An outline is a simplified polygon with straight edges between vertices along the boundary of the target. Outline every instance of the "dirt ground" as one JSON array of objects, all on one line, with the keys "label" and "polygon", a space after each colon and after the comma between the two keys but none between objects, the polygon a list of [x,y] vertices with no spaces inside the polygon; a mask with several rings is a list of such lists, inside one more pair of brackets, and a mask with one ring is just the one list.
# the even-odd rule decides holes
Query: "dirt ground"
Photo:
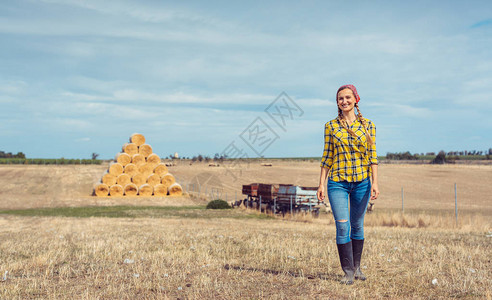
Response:
[{"label": "dirt ground", "polygon": [[[169,171],[192,197],[169,198],[145,197],[122,198],[96,197],[91,195],[94,184],[99,181],[108,165],[70,165],[66,166],[40,165],[0,165],[0,209],[29,208],[62,206],[113,205],[194,205],[218,197],[230,201],[244,197],[241,193],[242,185],[254,182],[269,183],[286,183],[307,186],[317,186],[319,179],[319,161],[278,161],[269,161],[231,164],[227,163],[211,168],[208,163],[191,163],[182,161],[173,166],[169,167]],[[492,166],[478,165],[425,165],[381,164],[379,168],[379,182],[381,194],[374,208],[401,209],[403,188],[405,210],[444,210],[453,212],[455,203],[454,184],[457,184],[458,205],[459,211],[479,212],[492,216]],[[263,166],[262,164],[271,162],[272,166]]]}]

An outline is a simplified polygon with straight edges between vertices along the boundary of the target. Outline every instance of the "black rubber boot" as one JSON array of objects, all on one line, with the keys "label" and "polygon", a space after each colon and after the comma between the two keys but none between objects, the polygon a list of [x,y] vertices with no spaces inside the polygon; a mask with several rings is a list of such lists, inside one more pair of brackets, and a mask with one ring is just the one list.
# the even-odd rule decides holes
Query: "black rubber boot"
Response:
[{"label": "black rubber boot", "polygon": [[354,240],[356,239],[352,240],[353,256],[354,267],[355,273],[355,279],[362,280],[366,280],[366,276],[361,272],[360,267],[361,256],[363,251],[363,248],[364,240]]},{"label": "black rubber boot", "polygon": [[354,272],[353,255],[352,242],[348,242],[350,243],[342,244],[337,244],[338,251],[341,265],[343,271],[344,271],[345,275],[342,279],[340,283],[350,285],[354,283]]}]

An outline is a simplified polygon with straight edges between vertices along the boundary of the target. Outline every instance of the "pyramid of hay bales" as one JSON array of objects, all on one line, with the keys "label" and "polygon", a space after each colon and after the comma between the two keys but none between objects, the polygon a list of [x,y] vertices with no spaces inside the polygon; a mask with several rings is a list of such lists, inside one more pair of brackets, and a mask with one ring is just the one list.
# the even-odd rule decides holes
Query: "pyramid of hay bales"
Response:
[{"label": "pyramid of hay bales", "polygon": [[110,163],[108,170],[103,175],[100,183],[96,184],[94,191],[95,196],[112,196],[116,197],[127,196],[155,196],[159,197],[168,196],[181,196],[183,192],[181,185],[178,184],[172,174],[168,172],[167,166],[163,163],[158,155],[154,153],[150,145],[145,143],[145,137],[141,134],[135,133],[130,138],[130,142],[123,145],[122,151],[115,156],[115,161]]}]

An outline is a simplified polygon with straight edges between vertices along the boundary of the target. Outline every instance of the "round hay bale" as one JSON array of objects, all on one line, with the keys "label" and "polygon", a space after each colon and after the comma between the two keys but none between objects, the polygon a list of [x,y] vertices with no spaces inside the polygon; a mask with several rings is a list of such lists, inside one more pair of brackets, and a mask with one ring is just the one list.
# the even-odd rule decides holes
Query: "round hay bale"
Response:
[{"label": "round hay bale", "polygon": [[128,154],[128,155],[132,156],[138,153],[138,146],[136,144],[132,143],[125,143],[122,148],[122,150],[123,152]]},{"label": "round hay bale", "polygon": [[167,166],[163,163],[159,163],[154,169],[154,173],[158,175],[162,178],[164,175],[168,173],[168,169]]},{"label": "round hay bale", "polygon": [[148,176],[147,180],[147,184],[151,185],[151,186],[155,187],[156,185],[161,183],[161,179],[159,175],[155,174],[152,174]]},{"label": "round hay bale", "polygon": [[129,154],[125,153],[118,153],[116,156],[115,160],[123,166],[125,166],[131,162],[132,158]]},{"label": "round hay bale", "polygon": [[161,160],[159,156],[157,154],[154,153],[150,154],[147,158],[147,163],[149,163],[154,165],[154,167],[158,165],[159,163],[160,165]]},{"label": "round hay bale", "polygon": [[123,196],[123,187],[121,185],[117,184],[110,186],[109,191],[110,196],[117,196],[115,197]]},{"label": "round hay bale", "polygon": [[115,176],[117,176],[123,173],[123,166],[119,163],[114,163],[114,162],[110,164],[108,171],[111,174]]},{"label": "round hay bale", "polygon": [[123,187],[128,184],[131,183],[131,176],[128,174],[122,173],[124,174],[120,174],[117,178],[117,184],[122,186]]},{"label": "round hay bale", "polygon": [[146,176],[142,174],[138,173],[132,177],[132,182],[139,187],[140,186],[146,183],[147,176]]},{"label": "round hay bale", "polygon": [[168,189],[165,185],[161,184],[156,184],[158,185],[154,186],[154,196],[156,196],[163,197],[167,195]]},{"label": "round hay bale", "polygon": [[183,192],[182,186],[177,183],[173,183],[170,187],[169,185],[168,191],[170,196],[182,196]]},{"label": "round hay bale", "polygon": [[138,188],[136,184],[132,183],[131,183],[124,185],[124,195],[127,196],[136,196],[138,192]]},{"label": "round hay bale", "polygon": [[153,173],[154,167],[152,164],[147,163],[143,163],[139,165],[138,168],[139,173],[140,173],[146,176],[147,177],[151,174]]},{"label": "round hay bale", "polygon": [[139,154],[136,154],[132,156],[132,163],[138,166],[141,164],[146,162],[145,157],[143,155]]},{"label": "round hay bale", "polygon": [[153,191],[153,187],[148,184],[144,184],[139,187],[139,192],[138,192],[140,196],[152,196]]},{"label": "round hay bale", "polygon": [[99,197],[104,196],[108,196],[109,192],[109,186],[107,184],[101,183],[102,184],[97,184],[94,189],[94,191],[95,195]]},{"label": "round hay bale", "polygon": [[130,175],[131,177],[137,174],[138,174],[138,169],[136,165],[132,163],[128,163],[124,168],[124,173]]},{"label": "round hay bale", "polygon": [[133,133],[130,138],[130,142],[136,144],[138,146],[139,146],[145,143],[145,137],[141,134],[137,133]]},{"label": "round hay bale", "polygon": [[109,187],[110,186],[117,183],[116,182],[117,176],[114,175],[107,172],[102,177],[101,181]]},{"label": "round hay bale", "polygon": [[153,153],[152,147],[148,144],[143,144],[139,146],[139,154],[143,155],[146,158]]},{"label": "round hay bale", "polygon": [[167,187],[169,187],[176,182],[176,181],[174,177],[171,173],[166,173],[161,179],[161,183],[165,185]]}]

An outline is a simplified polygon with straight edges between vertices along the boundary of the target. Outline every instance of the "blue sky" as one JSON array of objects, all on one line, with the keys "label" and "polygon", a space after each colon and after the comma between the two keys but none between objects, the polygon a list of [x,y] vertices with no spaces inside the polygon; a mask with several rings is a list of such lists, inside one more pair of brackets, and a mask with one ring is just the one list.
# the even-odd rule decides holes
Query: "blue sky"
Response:
[{"label": "blue sky", "polygon": [[[303,156],[320,156],[322,152],[324,123],[336,116],[335,93],[340,84],[353,83],[359,89],[361,112],[376,123],[378,153],[409,151],[415,153],[445,150],[486,150],[492,146],[492,1],[390,1],[249,1],[233,3],[229,1],[138,1],[60,0],[26,1],[0,1],[0,150],[11,152],[23,151],[29,157],[60,158],[88,158],[94,151],[104,158],[112,158],[133,132],[141,132],[158,155],[165,156],[178,151],[183,156],[221,153],[232,142],[251,156],[256,156],[240,136],[256,118],[261,118],[278,136],[262,154],[267,157]],[[280,128],[264,111],[284,91],[303,111]]]}]

